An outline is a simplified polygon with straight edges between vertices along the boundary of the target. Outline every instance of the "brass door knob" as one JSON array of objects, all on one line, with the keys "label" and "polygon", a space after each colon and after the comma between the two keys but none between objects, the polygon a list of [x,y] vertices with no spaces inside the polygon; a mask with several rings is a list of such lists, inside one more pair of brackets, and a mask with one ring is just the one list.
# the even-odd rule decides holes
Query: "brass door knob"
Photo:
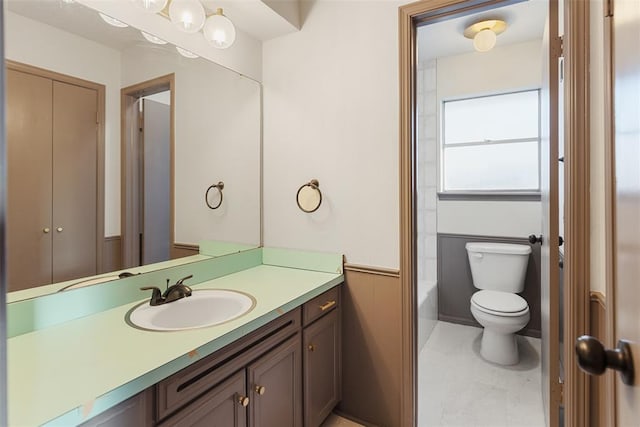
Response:
[{"label": "brass door knob", "polygon": [[43,229],[43,233],[48,234],[50,232],[50,228],[47,228],[47,227]]},{"label": "brass door knob", "polygon": [[264,394],[266,390],[264,386],[262,386],[256,385],[254,389],[255,392],[260,395],[264,395]]},{"label": "brass door knob", "polygon": [[238,397],[238,401],[243,407],[247,407],[249,404],[249,398],[245,396],[240,396]]},{"label": "brass door knob", "polygon": [[308,346],[308,350],[311,352],[314,352],[315,350],[315,346],[313,344],[309,344]]},{"label": "brass door knob", "polygon": [[58,232],[62,232],[63,230],[63,228],[61,227],[57,227],[56,231]]}]

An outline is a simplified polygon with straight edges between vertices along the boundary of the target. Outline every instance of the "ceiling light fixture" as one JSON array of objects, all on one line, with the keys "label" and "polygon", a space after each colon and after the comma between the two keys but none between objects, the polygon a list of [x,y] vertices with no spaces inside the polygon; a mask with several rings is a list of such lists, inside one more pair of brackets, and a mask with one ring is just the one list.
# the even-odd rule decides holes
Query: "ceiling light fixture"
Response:
[{"label": "ceiling light fixture", "polygon": [[104,14],[100,12],[98,12],[99,16],[108,24],[117,27],[121,28],[125,28],[129,26],[123,22]]},{"label": "ceiling light fixture", "polygon": [[476,51],[482,52],[486,52],[492,49],[496,43],[497,35],[505,31],[507,27],[507,22],[500,20],[483,20],[468,26],[463,33],[466,38],[473,39],[473,44]]}]

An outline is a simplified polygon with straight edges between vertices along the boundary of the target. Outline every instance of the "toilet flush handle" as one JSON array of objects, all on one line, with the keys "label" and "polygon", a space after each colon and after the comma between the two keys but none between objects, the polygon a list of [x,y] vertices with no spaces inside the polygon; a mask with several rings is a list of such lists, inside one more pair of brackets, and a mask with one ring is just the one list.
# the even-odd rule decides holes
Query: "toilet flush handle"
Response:
[{"label": "toilet flush handle", "polygon": [[472,253],[472,256],[476,258],[483,258],[483,254],[481,253]]}]

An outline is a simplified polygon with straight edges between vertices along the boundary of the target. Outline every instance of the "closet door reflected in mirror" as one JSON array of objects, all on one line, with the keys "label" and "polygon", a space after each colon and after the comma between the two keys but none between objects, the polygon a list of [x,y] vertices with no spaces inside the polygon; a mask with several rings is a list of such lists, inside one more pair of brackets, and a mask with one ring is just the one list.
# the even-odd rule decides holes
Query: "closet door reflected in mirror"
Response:
[{"label": "closet door reflected in mirror", "polygon": [[12,250],[7,252],[8,270],[8,290],[13,291],[94,274],[98,272],[98,254],[96,231],[99,222],[97,213],[98,187],[98,90],[94,87],[85,87],[81,81],[59,81],[53,73],[15,64],[7,69],[7,92],[8,198],[7,239]]}]

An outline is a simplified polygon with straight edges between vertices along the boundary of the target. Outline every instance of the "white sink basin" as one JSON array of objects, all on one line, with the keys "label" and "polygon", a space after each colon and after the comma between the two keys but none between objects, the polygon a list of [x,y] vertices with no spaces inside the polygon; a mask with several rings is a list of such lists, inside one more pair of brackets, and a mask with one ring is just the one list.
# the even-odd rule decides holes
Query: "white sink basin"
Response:
[{"label": "white sink basin", "polygon": [[207,327],[220,324],[237,318],[251,311],[255,305],[255,299],[251,296],[237,291],[217,289],[205,289],[203,290],[194,290],[191,296],[158,306],[151,306],[147,301],[135,307],[127,313],[126,320],[129,324],[140,329],[158,331],[173,331],[186,330]]}]

